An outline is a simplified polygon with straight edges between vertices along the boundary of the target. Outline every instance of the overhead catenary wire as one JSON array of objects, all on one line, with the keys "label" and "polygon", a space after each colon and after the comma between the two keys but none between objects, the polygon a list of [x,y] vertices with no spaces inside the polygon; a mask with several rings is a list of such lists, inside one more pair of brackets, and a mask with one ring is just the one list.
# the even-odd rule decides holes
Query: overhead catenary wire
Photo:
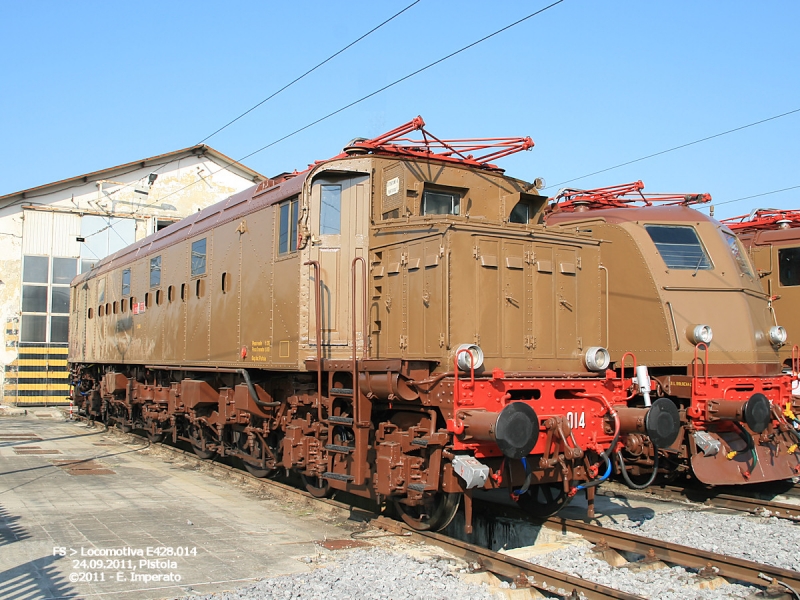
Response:
[{"label": "overhead catenary wire", "polygon": [[[335,58],[410,9],[423,0],[415,0],[404,8],[371,29],[306,71],[230,121],[202,139],[194,145],[200,145],[270,100],[283,92]],[[143,178],[124,185],[113,191],[118,192],[134,185]],[[170,162],[164,162],[150,173],[157,173]],[[78,187],[86,183],[82,182],[69,187]],[[139,208],[152,206],[156,203],[150,203]],[[122,174],[130,173],[138,169],[138,167]],[[40,196],[30,196],[27,198],[34,198]]]},{"label": "overhead catenary wire", "polygon": [[556,188],[568,183],[613,170],[652,158],[707,141],[736,132],[765,123],[800,112],[800,107],[786,112],[763,119],[722,132],[708,136],[686,143],[612,166],[551,185],[543,189]]},{"label": "overhead catenary wire", "polygon": [[282,87],[207,136],[198,142],[198,144],[203,143],[267,102],[315,71],[364,39],[410,9],[422,0],[416,0],[404,8],[342,48]]},{"label": "overhead catenary wire", "polygon": [[795,185],[797,186],[793,186],[771,191],[752,195],[739,198],[716,203],[712,206],[718,206],[737,202],[750,199],[774,194],[782,192],[791,190],[800,189],[800,185]]},{"label": "overhead catenary wire", "polygon": [[[213,175],[237,165],[243,166],[241,162],[302,132],[399,84],[490,39],[560,4],[566,0],[556,0],[556,1],[489,34],[414,71],[317,119],[236,160],[230,165],[221,168],[210,175]],[[159,202],[198,183],[195,181],[161,198]]]}]

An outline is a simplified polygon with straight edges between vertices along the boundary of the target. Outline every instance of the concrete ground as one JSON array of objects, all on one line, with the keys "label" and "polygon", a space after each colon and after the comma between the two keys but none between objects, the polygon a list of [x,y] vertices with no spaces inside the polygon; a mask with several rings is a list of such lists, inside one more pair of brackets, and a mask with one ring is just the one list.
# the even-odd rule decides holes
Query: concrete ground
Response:
[{"label": "concrete ground", "polygon": [[191,463],[172,459],[103,430],[64,420],[58,410],[31,410],[0,415],[0,598],[16,600],[66,598],[137,600],[171,597],[231,589],[254,579],[308,571],[309,565],[301,559],[317,553],[315,541],[349,538],[350,530],[342,513],[316,514],[305,501],[260,495],[252,489],[199,472]]}]

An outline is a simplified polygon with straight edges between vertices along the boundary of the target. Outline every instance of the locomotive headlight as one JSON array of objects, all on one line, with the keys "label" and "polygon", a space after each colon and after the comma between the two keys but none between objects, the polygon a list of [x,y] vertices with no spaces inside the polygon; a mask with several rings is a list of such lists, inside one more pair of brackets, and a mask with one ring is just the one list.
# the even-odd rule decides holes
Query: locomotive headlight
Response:
[{"label": "locomotive headlight", "polygon": [[703,343],[707,345],[711,343],[713,336],[713,332],[710,326],[701,324],[699,325],[695,325],[689,332],[689,338],[692,343],[696,344]]},{"label": "locomotive headlight", "polygon": [[769,339],[772,344],[776,346],[782,346],[786,343],[787,337],[787,333],[785,329],[781,326],[772,326],[769,331]]},{"label": "locomotive headlight", "polygon": [[471,368],[478,369],[483,365],[484,359],[484,354],[481,348],[474,344],[461,344],[456,348],[457,364],[460,371],[469,371]]},{"label": "locomotive headlight", "polygon": [[587,349],[584,357],[584,361],[587,368],[592,371],[603,371],[610,365],[610,354],[604,347],[591,347]]}]

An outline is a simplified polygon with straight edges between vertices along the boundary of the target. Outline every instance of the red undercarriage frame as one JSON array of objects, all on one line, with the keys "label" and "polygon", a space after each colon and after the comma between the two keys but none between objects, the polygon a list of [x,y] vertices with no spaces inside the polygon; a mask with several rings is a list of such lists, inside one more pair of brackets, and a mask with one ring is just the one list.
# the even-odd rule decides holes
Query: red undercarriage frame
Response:
[{"label": "red undercarriage frame", "polygon": [[[694,359],[694,373],[687,381],[691,386],[691,397],[686,399],[684,433],[668,451],[689,456],[696,477],[705,483],[716,485],[733,485],[786,479],[800,475],[800,453],[788,414],[799,409],[792,406],[791,375],[757,376],[711,376],[703,366],[708,360],[708,350],[700,344],[698,350],[705,351],[705,359]],[[458,378],[457,369],[454,384],[454,418],[447,421],[447,429],[454,433],[454,451],[467,451],[480,460],[503,457],[496,443],[486,440],[464,439],[465,420],[476,411],[498,413],[511,402],[523,401],[534,409],[541,425],[540,434],[530,454],[538,456],[540,468],[554,467],[560,456],[577,459],[592,451],[599,454],[608,448],[613,439],[613,413],[626,409],[636,393],[633,378],[618,377],[612,369],[597,377],[508,377],[501,369],[495,369],[490,376]],[[742,416],[742,406],[755,394],[762,394],[770,401],[770,425],[760,433],[749,431]],[[700,431],[719,443],[717,453],[705,452],[696,445],[694,435]],[[626,435],[644,433],[641,429],[632,432],[630,428],[623,432],[612,453],[625,447]],[[650,390],[657,392],[660,384],[653,379]],[[594,467],[589,475],[595,476],[598,471]]]},{"label": "red undercarriage frame", "polygon": [[[700,373],[700,367],[708,362],[708,348],[704,347],[705,361],[697,361],[697,355],[705,344],[698,344],[695,354],[691,401],[687,413],[689,440],[692,466],[695,476],[704,483],[718,485],[752,483],[782,480],[800,475],[800,457],[797,434],[792,433],[794,413],[798,408],[793,406],[792,381],[798,377],[798,347],[793,348],[793,374],[766,376],[717,377],[709,375],[704,367]],[[747,428],[740,415],[736,419],[736,409],[756,394],[763,394],[770,402],[770,424],[764,431],[757,433]],[[708,454],[697,447],[692,436],[697,430],[712,434],[722,443],[718,452]]]}]

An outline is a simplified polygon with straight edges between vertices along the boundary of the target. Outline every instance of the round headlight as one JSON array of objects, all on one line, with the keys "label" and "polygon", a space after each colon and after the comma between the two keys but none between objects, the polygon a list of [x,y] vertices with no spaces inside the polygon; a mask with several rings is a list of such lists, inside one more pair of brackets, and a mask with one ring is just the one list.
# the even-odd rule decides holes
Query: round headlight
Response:
[{"label": "round headlight", "polygon": [[693,327],[690,336],[690,341],[695,344],[703,343],[707,345],[712,341],[713,336],[713,332],[710,326],[701,324]]},{"label": "round headlight", "polygon": [[472,368],[477,369],[483,365],[484,359],[484,354],[481,348],[474,344],[460,344],[456,350],[458,370],[464,371],[468,371]]},{"label": "round headlight", "polygon": [[770,341],[773,345],[780,346],[785,345],[787,338],[787,333],[785,329],[781,326],[772,326],[769,331],[769,337]]},{"label": "round headlight", "polygon": [[586,367],[592,371],[602,371],[608,368],[610,361],[610,354],[604,347],[591,347],[587,349],[584,359]]}]

